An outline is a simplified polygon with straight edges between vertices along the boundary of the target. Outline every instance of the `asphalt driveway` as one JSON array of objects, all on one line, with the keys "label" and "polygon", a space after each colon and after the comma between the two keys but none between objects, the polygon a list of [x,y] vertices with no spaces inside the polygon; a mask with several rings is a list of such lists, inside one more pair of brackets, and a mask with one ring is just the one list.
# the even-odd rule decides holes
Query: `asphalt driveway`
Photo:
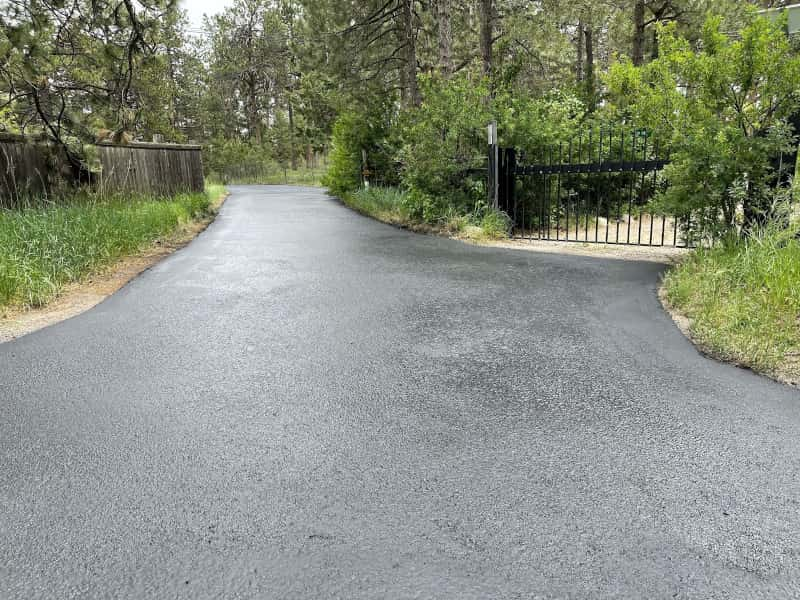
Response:
[{"label": "asphalt driveway", "polygon": [[357,215],[315,189],[236,186],[216,222],[198,238],[91,311],[0,347],[0,598],[720,598],[800,598],[800,392],[698,355],[661,310],[655,294],[659,265],[476,247],[404,232]]}]

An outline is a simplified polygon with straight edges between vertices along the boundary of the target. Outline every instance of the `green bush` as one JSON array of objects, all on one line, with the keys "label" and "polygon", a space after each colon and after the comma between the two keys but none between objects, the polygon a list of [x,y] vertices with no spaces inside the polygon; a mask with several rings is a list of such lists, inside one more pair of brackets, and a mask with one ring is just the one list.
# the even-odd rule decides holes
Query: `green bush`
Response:
[{"label": "green bush", "polygon": [[55,296],[64,284],[75,281],[124,256],[137,252],[157,239],[170,235],[182,224],[206,214],[213,199],[222,193],[221,187],[210,187],[206,193],[180,195],[165,199],[123,197],[106,200],[87,195],[73,199],[69,204],[0,211],[0,306],[12,304],[33,307],[42,305]]},{"label": "green bush", "polygon": [[552,91],[541,97],[535,97],[519,93],[514,89],[502,91],[496,95],[495,104],[498,115],[500,146],[513,147],[530,157],[543,156],[548,147],[556,147],[560,143],[566,145],[577,138],[582,131],[593,125],[601,125],[602,115],[590,116],[583,101],[572,94],[560,91]]},{"label": "green bush", "polygon": [[362,183],[363,154],[366,154],[368,175],[371,180],[390,185],[397,183],[396,149],[392,139],[391,111],[389,107],[380,106],[368,111],[353,111],[341,113],[334,124],[331,145],[330,164],[322,183],[334,194],[341,196],[358,189]]},{"label": "green bush", "polygon": [[512,223],[508,215],[501,211],[486,210],[480,220],[480,227],[486,237],[490,239],[500,239],[508,237],[510,232]]},{"label": "green bush", "polygon": [[467,171],[486,165],[486,126],[492,119],[488,89],[485,80],[476,81],[465,75],[446,80],[434,76],[423,78],[421,82],[425,100],[422,105],[407,112],[400,121],[402,185],[410,191],[407,208],[414,217],[430,222],[440,219],[451,205],[465,213],[471,211],[476,201],[480,199],[482,192]]},{"label": "green bush", "polygon": [[703,29],[702,48],[699,52],[671,26],[660,30],[660,57],[639,69],[624,59],[611,67],[607,80],[612,111],[619,117],[631,118],[657,132],[672,150],[672,163],[665,171],[668,187],[659,199],[659,209],[672,214],[693,214],[703,217],[699,223],[709,236],[720,236],[725,230],[746,229],[765,222],[774,204],[776,176],[771,164],[781,153],[790,151],[795,141],[786,120],[800,108],[800,57],[785,34],[785,21],[757,17],[735,37],[723,33],[720,18],[709,17]]}]

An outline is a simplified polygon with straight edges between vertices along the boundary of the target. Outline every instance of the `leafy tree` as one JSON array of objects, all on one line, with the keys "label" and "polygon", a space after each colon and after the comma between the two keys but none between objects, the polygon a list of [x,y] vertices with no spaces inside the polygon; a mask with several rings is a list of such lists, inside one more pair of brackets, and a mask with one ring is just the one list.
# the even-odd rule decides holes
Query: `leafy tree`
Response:
[{"label": "leafy tree", "polygon": [[264,130],[272,117],[272,101],[286,88],[288,76],[288,32],[279,12],[264,0],[237,0],[233,5],[214,17],[209,24],[211,38],[210,65],[216,93],[220,94],[223,105],[231,116],[238,117],[232,126],[258,146],[262,143]]},{"label": "leafy tree", "polygon": [[109,137],[117,140],[135,135],[148,109],[161,110],[160,101],[151,96],[159,71],[158,46],[162,21],[176,10],[174,0],[77,0],[68,3],[37,0],[9,0],[0,8],[0,91],[5,98],[3,106],[13,106],[17,127],[24,132],[42,132],[60,147],[76,171],[84,170],[82,145],[94,139],[98,130],[109,129]]},{"label": "leafy tree", "polygon": [[670,185],[661,198],[662,206],[669,211],[686,214],[693,211],[702,217],[707,231],[713,231],[719,221],[727,228],[736,226],[741,206],[744,229],[748,229],[769,216],[777,174],[772,159],[792,150],[794,133],[786,120],[800,108],[800,59],[784,32],[785,23],[756,17],[735,37],[722,33],[721,18],[711,16],[703,27],[701,49],[695,50],[687,40],[678,36],[674,25],[663,28],[660,37],[662,50],[658,59],[639,69],[626,60],[613,66],[607,79],[616,112],[647,124],[669,138],[673,161],[664,174]]},{"label": "leafy tree", "polygon": [[397,150],[391,138],[392,122],[391,112],[387,106],[375,106],[369,111],[349,111],[341,113],[333,127],[331,160],[324,182],[334,194],[344,194],[355,190],[360,186],[365,169],[369,177],[384,184],[396,184],[397,167],[394,163]]},{"label": "leafy tree", "polygon": [[448,206],[455,206],[467,211],[484,196],[466,176],[469,169],[485,165],[485,129],[493,114],[486,100],[489,92],[488,79],[476,79],[463,75],[447,80],[434,76],[422,78],[425,101],[421,106],[410,111],[403,117],[401,133],[402,149],[400,155],[403,185],[411,191],[410,198],[414,204],[410,209],[411,215],[430,222],[442,216]]}]

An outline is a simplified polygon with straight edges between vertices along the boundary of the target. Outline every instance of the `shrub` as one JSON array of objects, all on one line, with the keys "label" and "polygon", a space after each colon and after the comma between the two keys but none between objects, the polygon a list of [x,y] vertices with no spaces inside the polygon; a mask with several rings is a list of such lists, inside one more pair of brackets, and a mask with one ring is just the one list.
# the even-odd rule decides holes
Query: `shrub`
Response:
[{"label": "shrub", "polygon": [[365,153],[370,179],[388,185],[397,184],[397,168],[395,164],[396,147],[392,140],[392,123],[388,115],[392,114],[388,107],[380,106],[368,112],[344,112],[337,119],[333,126],[332,145],[328,170],[323,182],[333,194],[341,196],[359,189],[362,179],[363,157]]},{"label": "shrub", "polygon": [[485,166],[486,154],[485,128],[493,118],[488,101],[488,88],[484,80],[475,81],[464,75],[447,80],[433,76],[423,78],[421,82],[425,100],[420,107],[412,109],[403,116],[400,127],[402,174],[402,184],[410,191],[408,212],[429,223],[441,217],[448,206],[454,206],[465,212],[471,210],[478,197],[468,172],[472,168]]},{"label": "shrub", "polygon": [[501,211],[491,210],[487,210],[480,220],[480,226],[485,236],[490,239],[500,239],[508,237],[512,225],[511,220],[507,214]]},{"label": "shrub", "polygon": [[[702,213],[702,224],[710,235],[718,235],[717,223],[730,230],[742,224],[745,230],[765,220],[773,202],[776,179],[773,163],[781,154],[791,149],[795,141],[786,119],[800,108],[800,57],[793,49],[784,31],[785,22],[756,17],[736,38],[723,34],[719,17],[709,17],[703,29],[702,49],[697,51],[670,26],[660,30],[660,58],[639,69],[624,60],[611,67],[607,81],[614,110],[621,117],[631,117],[657,131],[671,143],[673,163],[665,172],[669,187],[659,200],[662,209],[674,214]],[[737,223],[740,206],[743,214],[743,223]]]}]

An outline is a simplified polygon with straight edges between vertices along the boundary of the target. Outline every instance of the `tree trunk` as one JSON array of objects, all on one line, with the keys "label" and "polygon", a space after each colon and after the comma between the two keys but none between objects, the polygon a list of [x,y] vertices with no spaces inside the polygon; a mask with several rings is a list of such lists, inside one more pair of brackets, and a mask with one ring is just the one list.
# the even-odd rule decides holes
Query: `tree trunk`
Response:
[{"label": "tree trunk", "polygon": [[587,26],[584,30],[584,34],[586,53],[585,86],[587,105],[590,112],[594,110],[596,106],[595,73],[594,64],[594,49],[593,30],[591,26]]},{"label": "tree trunk", "polygon": [[631,60],[635,66],[641,66],[644,61],[645,24],[645,0],[635,0],[633,19],[634,23],[633,44],[632,42]]},{"label": "tree trunk", "polygon": [[651,60],[656,60],[659,56],[658,30],[654,28],[652,36],[652,43]]},{"label": "tree trunk", "polygon": [[493,0],[480,0],[480,43],[483,71],[484,76],[491,77],[493,62],[493,47]]},{"label": "tree trunk", "polygon": [[298,166],[297,154],[295,146],[295,139],[294,116],[293,106],[291,101],[288,101],[288,108],[289,132],[289,145],[291,166],[292,170],[297,170]]},{"label": "tree trunk", "polygon": [[580,85],[583,80],[584,45],[584,25],[582,21],[579,20],[576,35],[576,45],[577,53],[575,66],[576,82]]},{"label": "tree trunk", "polygon": [[406,83],[408,91],[406,100],[409,105],[414,106],[419,106],[421,102],[417,79],[417,70],[416,39],[413,20],[414,16],[413,5],[415,0],[403,0],[403,20],[404,42],[406,45],[406,63],[405,67],[406,75]]},{"label": "tree trunk", "polygon": [[171,91],[169,100],[170,124],[174,131],[177,131],[179,126],[178,111],[176,101],[176,93],[178,90],[178,84],[176,74],[174,51],[170,45],[166,51],[169,69],[169,75],[171,87]]},{"label": "tree trunk", "polygon": [[262,136],[261,125],[258,113],[258,104],[255,77],[249,76],[247,82],[248,93],[247,98],[247,122],[249,133],[249,137],[259,145],[262,143]]},{"label": "tree trunk", "polygon": [[437,10],[437,14],[439,62],[439,67],[443,75],[447,78],[453,73],[454,67],[452,57],[452,37],[450,17],[451,8],[450,4],[450,0],[437,0],[436,4]]}]

